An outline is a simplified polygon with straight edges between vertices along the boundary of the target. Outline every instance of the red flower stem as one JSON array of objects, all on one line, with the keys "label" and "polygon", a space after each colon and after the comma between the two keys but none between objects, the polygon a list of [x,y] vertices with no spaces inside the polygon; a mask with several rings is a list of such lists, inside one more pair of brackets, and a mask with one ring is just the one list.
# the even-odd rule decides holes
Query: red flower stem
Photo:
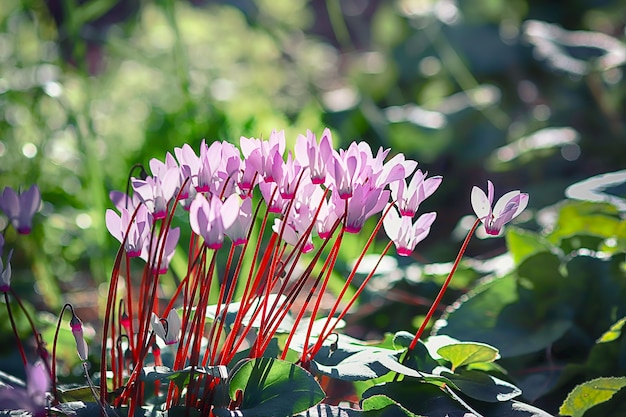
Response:
[{"label": "red flower stem", "polygon": [[[372,233],[368,239],[360,255],[354,265],[352,270],[347,279],[328,316],[328,319],[319,335],[330,334],[330,332],[327,333],[327,329],[332,320],[332,318],[339,307],[341,301],[352,281],[364,256],[374,240],[376,235],[382,226],[383,219],[393,206],[393,204],[390,204],[385,211],[379,220]],[[320,337],[317,341],[312,350],[313,353],[317,353],[323,344],[324,338]],[[346,206],[345,211],[347,214],[348,206],[347,208],[348,203],[346,199]],[[345,230],[345,223],[343,227]]]},{"label": "red flower stem", "polygon": [[[386,246],[382,252],[377,262],[374,266],[371,271],[363,281],[346,306],[342,311],[337,317],[326,334],[320,334],[322,342],[324,340],[333,333],[337,325],[340,321],[349,311],[349,310],[356,301],[361,293],[364,289],[366,285],[375,273],[380,263],[388,251],[391,247],[393,243],[391,240]],[[313,355],[316,353],[318,352],[316,350]]]},{"label": "red flower stem", "polygon": [[[115,295],[117,290],[117,286],[122,256],[123,257],[125,238],[116,256],[112,272],[107,299],[106,309],[104,317],[102,339],[101,345],[100,372],[101,376],[106,376],[107,367],[107,339],[109,332],[109,326],[111,326],[112,310],[115,303]],[[107,390],[106,377],[105,377],[100,384],[100,401],[105,401],[107,397]],[[116,405],[120,405],[124,395],[120,395],[116,401]]]},{"label": "red flower stem", "polygon": [[[477,219],[469,231],[462,245],[453,265],[451,270],[443,284],[438,294],[427,313],[425,318],[409,346],[407,354],[409,353],[414,349],[418,341],[422,335],[428,323],[437,309],[438,306],[459,264],[471,238],[477,227],[480,223],[480,219]],[[408,354],[404,358],[409,356]]]},{"label": "red flower stem", "polygon": [[5,303],[7,307],[7,311],[11,325],[18,347],[19,352],[24,366],[25,368],[27,364],[27,361],[24,349],[21,340],[17,331],[16,325],[11,311],[9,297],[7,292],[4,292]]},{"label": "red flower stem", "polygon": [[132,287],[130,265],[130,260],[128,256],[126,256],[126,274],[125,278],[126,286],[126,292],[127,304],[126,308],[129,319],[129,328],[128,330],[130,334],[128,335],[129,343],[133,356],[133,361],[136,362],[137,356],[134,331],[133,316],[134,318],[133,312],[134,310],[133,305],[134,301],[132,297]]},{"label": "red flower stem", "polygon": [[310,315],[304,344],[302,357],[305,356],[309,338],[312,331],[313,324],[319,307],[329,278],[332,272],[333,266],[336,260],[338,252],[338,248],[337,241],[335,241],[327,258],[306,300],[297,317],[292,330],[289,334],[282,352],[281,359],[285,359],[292,340],[296,332],[297,327],[302,318],[309,303],[321,279],[324,275],[324,279],[311,315]]}]

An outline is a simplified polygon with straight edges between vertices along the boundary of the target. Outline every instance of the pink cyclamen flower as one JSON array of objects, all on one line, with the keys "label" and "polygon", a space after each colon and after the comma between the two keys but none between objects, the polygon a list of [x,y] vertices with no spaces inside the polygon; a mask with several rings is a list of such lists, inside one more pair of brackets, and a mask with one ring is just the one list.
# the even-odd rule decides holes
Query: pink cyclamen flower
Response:
[{"label": "pink cyclamen flower", "polygon": [[19,194],[10,187],[6,187],[0,197],[0,208],[7,216],[18,233],[23,234],[29,234],[32,228],[32,218],[39,208],[41,203],[41,197],[39,189],[35,184],[27,190]]},{"label": "pink cyclamen flower", "polygon": [[126,252],[129,257],[136,257],[140,256],[150,234],[150,230],[152,225],[152,218],[144,205],[140,205],[135,216],[131,224],[132,214],[124,208],[121,209],[121,216],[109,209],[106,212],[106,226],[109,231],[118,241],[123,242]]},{"label": "pink cyclamen flower", "polygon": [[194,233],[203,237],[205,245],[211,249],[218,249],[222,246],[226,230],[231,227],[239,215],[239,196],[235,194],[230,195],[223,203],[215,194],[209,194],[209,200],[199,193],[191,204],[189,214],[190,225]]},{"label": "pink cyclamen flower", "polygon": [[239,208],[239,212],[237,217],[230,227],[226,228],[225,233],[232,241],[234,245],[242,245],[248,242],[247,241],[248,233],[253,220],[252,213],[252,198],[244,198]]},{"label": "pink cyclamen flower", "polygon": [[403,180],[395,181],[389,184],[391,191],[392,200],[396,201],[401,215],[411,217],[415,216],[420,204],[427,198],[435,192],[443,180],[443,176],[434,176],[426,179],[427,174],[418,169],[413,176],[409,184]]},{"label": "pink cyclamen flower", "polygon": [[368,184],[359,184],[354,187],[352,196],[348,202],[348,208],[346,214],[346,231],[350,233],[359,233],[368,218],[384,209],[389,200],[390,191],[379,188],[373,188]]},{"label": "pink cyclamen flower", "polygon": [[471,195],[471,202],[474,212],[484,225],[486,233],[490,235],[498,235],[505,224],[509,222],[520,214],[527,206],[529,197],[527,193],[522,193],[518,190],[508,192],[498,200],[492,210],[492,206],[494,197],[494,187],[491,181],[488,181],[488,193],[486,196],[483,190],[475,186],[473,187]]},{"label": "pink cyclamen flower", "polygon": [[81,361],[86,361],[88,358],[88,349],[87,344],[85,340],[83,331],[82,322],[76,315],[73,315],[70,324],[71,330],[76,342],[77,350],[78,355]]},{"label": "pink cyclamen flower", "polygon": [[6,260],[6,264],[3,264],[2,258],[0,258],[0,292],[9,292],[10,290],[11,272],[12,274],[10,263],[13,251],[12,249],[8,255]]},{"label": "pink cyclamen flower", "polygon": [[401,216],[396,210],[391,209],[387,214],[383,220],[383,226],[389,238],[394,242],[398,255],[405,256],[409,256],[413,251],[416,245],[424,239],[429,234],[431,226],[436,218],[436,213],[432,212],[423,214],[413,223],[411,217]]},{"label": "pink cyclamen flower", "polygon": [[180,318],[174,309],[171,309],[166,319],[162,320],[154,313],[152,313],[150,324],[154,333],[168,345],[174,344],[178,342],[180,330],[182,326]]},{"label": "pink cyclamen flower", "polygon": [[46,409],[47,397],[47,393],[50,387],[50,377],[43,363],[39,361],[32,365],[26,364],[26,388],[14,387],[7,385],[0,386],[0,411],[9,411],[22,410],[27,412],[34,417],[43,417],[47,415]]},{"label": "pink cyclamen flower", "polygon": [[311,182],[316,185],[323,184],[326,179],[327,164],[332,160],[332,138],[330,130],[326,128],[323,133],[318,145],[315,134],[308,130],[306,137],[300,134],[296,141],[295,148],[296,158],[303,167],[309,167]]},{"label": "pink cyclamen flower", "polygon": [[166,172],[165,177],[148,177],[144,180],[133,178],[132,183],[133,188],[139,198],[146,206],[154,218],[154,220],[164,219],[167,216],[168,204],[174,195],[179,186],[179,173],[176,169],[171,169]]}]

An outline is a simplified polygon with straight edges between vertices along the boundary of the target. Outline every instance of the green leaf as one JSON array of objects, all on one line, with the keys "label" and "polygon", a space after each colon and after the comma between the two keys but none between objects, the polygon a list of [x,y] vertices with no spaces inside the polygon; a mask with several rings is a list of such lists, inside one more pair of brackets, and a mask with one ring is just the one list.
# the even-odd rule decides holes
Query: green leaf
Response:
[{"label": "green leaf", "polygon": [[242,365],[232,376],[229,382],[229,391],[231,399],[238,401],[241,395],[240,412],[245,416],[267,417],[290,416],[303,412],[314,406],[324,399],[325,394],[313,376],[302,368],[291,363],[271,358],[258,358],[249,361]]},{"label": "green leaf", "polygon": [[[420,380],[412,378],[397,382],[390,382],[374,386],[370,388],[363,393],[363,400],[364,408],[368,398],[380,395],[388,397],[404,409],[415,415],[424,416],[444,416],[447,414],[451,416],[461,416],[470,411],[435,385],[421,382]],[[386,402],[390,404],[384,409],[385,413],[371,411],[364,414],[368,416],[403,416],[407,414],[395,407],[385,399],[380,398],[369,407],[384,406]]]},{"label": "green leaf", "polygon": [[515,262],[517,264],[526,258],[536,253],[549,250],[551,249],[551,245],[540,235],[526,230],[513,227],[507,227],[506,229],[505,236],[507,247]]},{"label": "green leaf", "polygon": [[495,361],[499,358],[499,353],[497,349],[489,345],[483,343],[469,342],[461,342],[440,347],[437,352],[440,356],[452,363],[452,371],[459,367],[475,363],[487,363]]},{"label": "green leaf", "polygon": [[606,332],[598,339],[597,343],[605,343],[610,342],[616,340],[620,337],[622,333],[622,329],[626,323],[626,316],[618,321]]},{"label": "green leaf", "polygon": [[375,346],[368,346],[361,341],[341,334],[336,344],[332,344],[327,341],[323,344],[311,363],[312,373],[326,375],[330,377],[347,381],[362,381],[377,378],[388,373],[390,369],[387,364],[391,362],[396,363],[402,352]]},{"label": "green leaf", "polygon": [[565,416],[582,417],[586,411],[598,404],[608,401],[620,390],[626,386],[626,377],[601,377],[584,383],[576,387],[569,394],[559,409],[559,413]]},{"label": "green leaf", "polygon": [[443,318],[444,325],[437,329],[437,334],[447,335],[460,340],[471,340],[498,347],[500,355],[505,358],[540,351],[563,336],[572,327],[572,319],[568,315],[569,310],[555,311],[539,320],[533,316],[536,303],[532,297],[532,292],[527,291],[528,296],[521,301],[515,275],[511,274],[506,276],[485,282],[463,297]]},{"label": "green leaf", "polygon": [[411,417],[421,417],[406,409],[399,403],[385,395],[380,394],[378,395],[374,395],[362,401],[362,408],[366,416],[378,416],[401,415]]},{"label": "green leaf", "polygon": [[490,402],[501,402],[510,400],[522,394],[522,391],[514,385],[481,371],[463,370],[456,373],[442,372],[441,375],[451,380],[460,392],[470,397],[481,401]]},{"label": "green leaf", "polygon": [[[608,204],[585,202],[570,202],[563,206],[559,212],[558,218],[553,230],[547,237],[550,242],[562,245],[564,240],[579,235],[586,235],[601,239],[616,237],[623,238],[626,231],[624,227],[620,227],[622,222],[619,218],[618,213],[614,206]],[[596,249],[600,240],[597,240],[595,245],[586,244],[581,247],[587,247],[591,249]],[[621,235],[616,235],[619,230]]]},{"label": "green leaf", "polygon": [[[65,386],[61,386],[56,389],[60,397],[63,402],[82,401],[89,402],[93,402],[94,400],[93,392],[91,390],[88,386],[69,387]],[[96,387],[96,391],[100,388]]]}]

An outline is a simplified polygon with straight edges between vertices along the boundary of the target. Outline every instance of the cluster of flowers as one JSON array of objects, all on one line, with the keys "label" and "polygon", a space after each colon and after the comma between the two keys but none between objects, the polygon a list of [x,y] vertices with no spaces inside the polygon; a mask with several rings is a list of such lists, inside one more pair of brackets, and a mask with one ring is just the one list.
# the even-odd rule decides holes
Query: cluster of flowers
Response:
[{"label": "cluster of flowers", "polygon": [[[375,155],[366,142],[353,143],[346,149],[334,150],[330,131],[326,128],[319,140],[313,132],[297,136],[294,153],[287,152],[284,132],[273,131],[268,140],[241,137],[240,150],[229,142],[202,143],[198,154],[187,144],[166,155],[165,160],[151,159],[149,175],[131,179],[132,195],[112,191],[111,198],[117,210],[106,210],[106,228],[122,243],[112,273],[103,326],[100,375],[111,375],[112,392],[117,392],[115,406],[130,402],[132,408],[141,403],[144,390],[138,376],[150,353],[155,364],[161,364],[160,349],[164,344],[176,346],[172,369],[229,364],[250,333],[250,323],[259,322],[248,356],[261,356],[288,313],[297,313],[282,353],[283,359],[300,323],[309,320],[300,354],[300,364],[305,368],[355,301],[375,271],[376,264],[348,301],[343,299],[362,260],[381,228],[390,239],[380,256],[381,260],[394,244],[398,255],[409,256],[428,234],[437,214],[433,212],[417,215],[420,205],[441,185],[442,176],[429,176],[400,153],[388,159],[389,150],[379,149]],[[368,219],[380,213],[380,217],[347,278],[313,344],[309,344],[313,325],[345,233],[360,233]],[[475,228],[482,221],[488,234],[497,235],[505,224],[520,214],[528,204],[528,195],[515,190],[506,194],[493,207],[494,187],[489,181],[487,194],[475,186],[470,198],[477,218],[439,295],[443,294]],[[180,227],[172,227],[175,210],[180,205],[186,210],[190,233],[187,271],[164,310],[156,302],[160,275],[167,273],[181,235]],[[32,217],[40,205],[39,189],[35,186],[22,194],[5,188],[0,205],[18,233],[30,233]],[[34,384],[37,393],[46,392],[52,381],[52,399],[56,399],[55,351],[50,359],[42,353],[42,363],[31,368],[19,344],[28,376],[44,373],[47,382]],[[212,380],[205,375],[204,382],[190,380],[185,399],[187,406],[200,407],[211,396]],[[10,286],[12,250],[3,258],[4,239],[0,234],[0,290],[8,301]],[[71,326],[81,361],[88,361],[88,349],[82,334],[82,324],[72,311]],[[245,287],[240,293],[234,322],[226,323],[237,282]],[[131,258],[141,258],[147,262],[140,280],[132,279]],[[217,278],[216,255],[224,247],[229,250],[223,275]],[[171,383],[167,391],[167,406],[179,404],[183,394]],[[218,282],[217,306],[208,314],[209,294],[214,282]],[[438,295],[411,346],[416,342],[441,299]],[[107,384],[100,384],[100,401],[103,408],[109,395]],[[250,271],[244,271],[242,261],[252,251]],[[305,297],[304,304],[292,310],[298,294]],[[301,269],[295,269],[305,253],[311,253]],[[207,328],[206,319],[212,314],[215,320]],[[138,283],[139,293],[131,292]],[[254,225],[258,226],[252,243]]]},{"label": "cluster of flowers", "polygon": [[[375,156],[366,142],[352,143],[348,150],[333,150],[330,131],[326,129],[318,142],[313,132],[298,136],[293,155],[290,151],[285,159],[285,132],[272,132],[268,141],[242,137],[240,143],[243,158],[235,146],[227,142],[202,143],[198,156],[188,144],[166,155],[165,162],[155,159],[150,161],[152,176],[131,179],[134,193],[131,199],[118,192],[110,193],[119,213],[109,209],[106,215],[107,228],[117,239],[124,242],[126,254],[147,260],[162,248],[155,246],[152,255],[148,249],[153,221],[166,218],[169,203],[176,198],[189,213],[189,222],[194,233],[202,237],[206,246],[211,249],[220,249],[227,235],[234,245],[245,245],[252,220],[252,196],[254,187],[258,187],[270,213],[280,214],[272,228],[286,242],[294,246],[303,238],[301,250],[305,253],[312,251],[314,232],[323,240],[328,237],[340,218],[347,233],[359,233],[367,219],[383,210],[392,199],[397,207],[385,216],[384,227],[389,237],[395,244],[400,255],[408,256],[418,243],[426,237],[437,213],[425,213],[413,222],[420,204],[437,189],[442,180],[441,176],[427,178],[414,161],[406,160],[401,153],[384,162],[390,150],[379,149]],[[179,229],[172,229],[163,245],[164,255],[157,267],[162,272],[166,271],[180,235]],[[408,185],[404,179],[414,173]]]}]

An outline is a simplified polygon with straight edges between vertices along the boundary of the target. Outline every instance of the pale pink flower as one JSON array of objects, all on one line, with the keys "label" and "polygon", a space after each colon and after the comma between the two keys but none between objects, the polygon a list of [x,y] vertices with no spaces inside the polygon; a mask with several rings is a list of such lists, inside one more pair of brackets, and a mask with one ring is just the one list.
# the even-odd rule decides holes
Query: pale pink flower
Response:
[{"label": "pale pink flower", "polygon": [[240,137],[240,146],[244,159],[253,166],[266,182],[273,182],[277,179],[274,176],[277,169],[280,169],[285,149],[285,140],[284,131],[272,131],[270,137],[267,141],[254,138],[250,138]]},{"label": "pale pink flower", "polygon": [[234,245],[241,245],[247,243],[247,238],[253,218],[252,215],[252,198],[244,198],[241,202],[238,215],[233,223],[228,227],[226,229],[224,233],[231,239]]},{"label": "pale pink flower", "polygon": [[[275,219],[272,228],[273,231],[281,236],[283,241],[292,246],[296,246],[307,230],[313,217],[308,212],[290,216],[287,223],[280,219]],[[308,253],[314,249],[311,233],[307,233],[304,241],[299,248],[302,253]]]},{"label": "pale pink flower", "polygon": [[10,187],[6,187],[0,197],[0,208],[7,216],[18,233],[23,234],[29,234],[32,228],[32,218],[39,208],[41,203],[41,197],[39,189],[35,184],[25,191],[18,193]]},{"label": "pale pink flower", "polygon": [[315,134],[308,130],[306,136],[298,135],[295,146],[295,150],[296,158],[303,167],[308,167],[310,171],[310,177],[313,184],[321,184],[325,183],[327,170],[327,164],[332,160],[332,138],[330,130],[326,127],[318,144]]},{"label": "pale pink flower", "polygon": [[21,410],[26,412],[35,417],[42,417],[46,416],[47,393],[50,387],[50,377],[43,363],[39,361],[32,365],[26,364],[26,388],[18,387],[14,387],[7,385],[0,387],[0,411],[14,411]]},{"label": "pale pink flower", "polygon": [[264,200],[268,208],[268,212],[278,214],[283,212],[288,204],[287,200],[283,199],[278,189],[278,185],[276,183],[260,182],[259,185],[259,189]]},{"label": "pale pink flower", "polygon": [[236,221],[239,214],[239,196],[235,194],[230,195],[223,203],[215,194],[210,194],[208,200],[202,194],[198,194],[191,204],[189,214],[190,224],[193,231],[198,235],[203,237],[205,245],[211,249],[218,249],[222,246],[226,230]]},{"label": "pale pink flower", "polygon": [[346,231],[350,233],[359,233],[367,219],[373,215],[381,211],[389,201],[390,191],[379,188],[373,188],[368,184],[357,184],[354,188],[352,197],[348,200],[348,207],[346,215]]},{"label": "pale pink flower", "polygon": [[471,202],[474,212],[484,225],[486,233],[490,235],[498,235],[501,231],[504,225],[520,214],[527,206],[529,197],[527,193],[522,193],[518,190],[508,192],[498,200],[492,210],[492,206],[494,197],[494,187],[491,181],[488,181],[488,193],[486,196],[484,191],[474,185],[471,195]]},{"label": "pale pink flower", "polygon": [[330,199],[321,202],[322,208],[321,206],[320,212],[316,221],[316,228],[319,238],[325,239],[329,237],[333,227],[337,220],[344,214],[345,208],[345,200],[340,199],[337,194],[332,194]]},{"label": "pale pink flower", "polygon": [[436,213],[432,212],[423,214],[413,223],[411,217],[401,216],[395,209],[391,209],[386,215],[383,220],[383,226],[388,236],[394,243],[398,255],[405,256],[409,256],[413,251],[416,245],[424,239],[429,234],[431,226],[436,218]]},{"label": "pale pink flower", "polygon": [[123,207],[121,210],[121,216],[109,208],[106,212],[105,218],[107,229],[118,241],[123,242],[126,252],[129,257],[136,257],[140,256],[149,236],[152,225],[152,218],[144,205],[140,205],[135,216],[131,224],[132,213]]},{"label": "pale pink flower", "polygon": [[426,179],[427,174],[418,169],[414,174],[409,184],[403,179],[389,184],[392,200],[396,201],[401,215],[411,217],[415,216],[420,204],[427,198],[434,193],[441,183],[443,178],[442,176],[434,176]]},{"label": "pale pink flower", "polygon": [[148,177],[144,180],[134,178],[131,180],[133,188],[143,204],[145,204],[149,212],[152,213],[154,220],[162,219],[166,217],[168,208],[168,204],[179,186],[179,172],[176,170],[168,170],[164,177]]},{"label": "pale pink flower", "polygon": [[276,181],[279,186],[279,191],[283,199],[290,200],[295,197],[297,187],[299,182],[301,187],[307,182],[311,183],[309,177],[300,179],[300,174],[302,170],[302,167],[298,161],[292,159],[291,153],[289,153],[286,161],[281,170],[281,177],[276,179]]},{"label": "pale pink flower", "polygon": [[119,212],[121,213],[122,209],[126,209],[132,212],[141,204],[141,201],[136,193],[133,193],[132,196],[128,196],[124,193],[119,191],[111,191],[109,194],[109,198]]}]

